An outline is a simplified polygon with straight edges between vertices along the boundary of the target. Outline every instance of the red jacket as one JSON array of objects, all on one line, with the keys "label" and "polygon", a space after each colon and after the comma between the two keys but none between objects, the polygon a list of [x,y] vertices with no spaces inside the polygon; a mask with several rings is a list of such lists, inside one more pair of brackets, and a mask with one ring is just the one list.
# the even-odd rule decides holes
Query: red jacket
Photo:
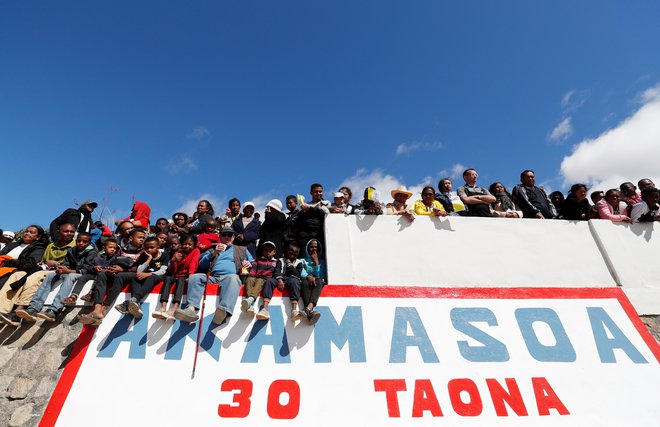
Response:
[{"label": "red jacket", "polygon": [[151,208],[144,202],[136,201],[132,208],[131,215],[123,219],[122,221],[129,221],[131,220],[136,221],[140,221],[142,230],[149,230],[150,220],[149,221]]},{"label": "red jacket", "polygon": [[[198,267],[200,255],[199,249],[195,248],[187,255],[179,251],[172,255],[172,259],[167,274],[177,278],[187,278],[190,274],[194,274]],[[180,253],[185,257],[180,261],[176,261],[175,256]]]}]

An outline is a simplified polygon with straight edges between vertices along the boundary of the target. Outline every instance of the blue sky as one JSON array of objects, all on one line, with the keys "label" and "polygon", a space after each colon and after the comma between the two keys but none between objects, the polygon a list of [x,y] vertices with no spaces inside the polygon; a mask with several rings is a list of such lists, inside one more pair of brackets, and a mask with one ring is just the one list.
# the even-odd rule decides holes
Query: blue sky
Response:
[{"label": "blue sky", "polygon": [[109,218],[127,215],[134,197],[151,205],[153,219],[190,207],[203,195],[223,207],[231,196],[263,204],[291,193],[308,193],[310,182],[322,182],[328,192],[347,182],[357,195],[368,182],[387,195],[394,183],[414,188],[470,166],[478,169],[484,187],[496,180],[515,186],[521,169],[531,168],[548,189],[565,189],[577,180],[600,186],[659,175],[656,160],[660,154],[660,34],[658,2],[590,1],[581,2],[307,1],[280,2],[199,1],[188,4],[177,2],[0,2],[0,138],[5,177],[0,228],[15,229],[33,223],[45,224],[76,201],[108,199]]}]

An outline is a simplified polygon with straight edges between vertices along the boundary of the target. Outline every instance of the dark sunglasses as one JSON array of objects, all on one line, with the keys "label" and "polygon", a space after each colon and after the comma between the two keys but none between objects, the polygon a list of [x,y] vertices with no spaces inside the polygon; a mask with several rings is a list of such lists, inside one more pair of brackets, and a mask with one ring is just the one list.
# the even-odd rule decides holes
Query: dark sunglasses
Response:
[{"label": "dark sunglasses", "polygon": [[235,235],[232,233],[221,233],[219,234],[223,237],[232,237]]}]

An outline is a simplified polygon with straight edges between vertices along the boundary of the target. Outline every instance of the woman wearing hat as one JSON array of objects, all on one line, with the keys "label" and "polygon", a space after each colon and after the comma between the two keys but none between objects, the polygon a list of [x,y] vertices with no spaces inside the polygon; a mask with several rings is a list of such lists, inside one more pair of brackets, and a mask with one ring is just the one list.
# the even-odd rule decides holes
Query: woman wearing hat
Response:
[{"label": "woman wearing hat", "polygon": [[412,193],[408,192],[405,186],[401,186],[396,189],[391,191],[391,195],[394,200],[386,205],[387,213],[389,215],[400,215],[405,217],[410,221],[414,221],[414,214],[410,211],[408,206],[406,202],[412,195]]},{"label": "woman wearing hat", "polygon": [[283,235],[287,228],[287,217],[282,211],[282,204],[280,200],[274,199],[269,201],[265,208],[264,221],[260,228],[259,235],[259,240],[260,244],[256,253],[261,254],[261,242],[271,242],[275,245],[276,255],[278,259],[282,257],[282,245]]}]

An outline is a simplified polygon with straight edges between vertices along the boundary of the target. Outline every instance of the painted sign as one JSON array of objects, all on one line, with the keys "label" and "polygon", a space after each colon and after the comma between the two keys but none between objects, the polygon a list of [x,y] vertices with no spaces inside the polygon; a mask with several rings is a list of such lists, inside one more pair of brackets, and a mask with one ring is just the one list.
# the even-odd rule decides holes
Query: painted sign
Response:
[{"label": "painted sign", "polygon": [[660,415],[655,388],[660,382],[660,348],[643,325],[619,288],[427,288],[330,286],[325,289],[318,308],[322,315],[316,326],[288,320],[290,305],[287,298],[275,297],[271,305],[269,322],[236,314],[228,324],[219,327],[211,323],[216,296],[208,296],[195,379],[191,379],[198,325],[152,319],[149,314],[157,305],[157,295],[151,295],[143,305],[145,317],[138,321],[113,311],[98,329],[84,328],[40,425],[70,426],[91,423],[96,427],[123,425],[281,425],[294,423],[328,426],[346,425],[383,426],[469,425],[656,426]]}]

